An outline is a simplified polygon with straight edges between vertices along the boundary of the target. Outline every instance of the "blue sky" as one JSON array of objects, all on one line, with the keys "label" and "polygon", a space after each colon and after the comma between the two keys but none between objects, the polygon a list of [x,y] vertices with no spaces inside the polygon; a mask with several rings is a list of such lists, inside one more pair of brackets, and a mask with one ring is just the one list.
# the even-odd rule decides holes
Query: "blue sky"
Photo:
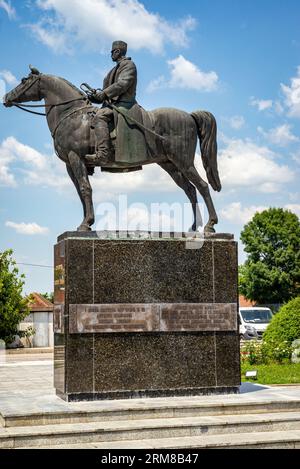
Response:
[{"label": "blue sky", "polygon": [[[128,41],[128,55],[132,57],[138,68],[138,101],[144,108],[174,107],[188,111],[203,109],[214,113],[218,123],[218,163],[223,188],[220,194],[211,192],[219,217],[218,232],[233,232],[237,240],[243,226],[255,212],[271,206],[288,208],[299,215],[300,111],[300,2],[295,0],[187,0],[183,2],[154,0],[39,0],[17,1],[0,0],[0,32],[2,48],[0,62],[0,92],[11,90],[28,71],[28,63],[34,64],[42,72],[64,77],[78,86],[84,81],[101,88],[104,75],[113,67],[110,57],[111,42],[116,39]],[[77,228],[82,218],[80,201],[62,163],[53,153],[52,141],[45,119],[18,110],[0,107],[0,148],[0,250],[12,247],[21,270],[26,274],[26,291],[52,291],[52,268],[24,266],[20,263],[52,266],[53,246],[59,233]],[[124,175],[109,175],[98,172],[91,180],[94,191],[94,203],[99,212],[103,203],[117,203],[121,194],[127,195],[130,217],[144,221],[145,209],[131,204],[187,202],[185,195],[158,166],[150,165],[141,172]],[[201,160],[198,154],[197,167],[204,178]],[[240,263],[246,257],[240,245]]]}]

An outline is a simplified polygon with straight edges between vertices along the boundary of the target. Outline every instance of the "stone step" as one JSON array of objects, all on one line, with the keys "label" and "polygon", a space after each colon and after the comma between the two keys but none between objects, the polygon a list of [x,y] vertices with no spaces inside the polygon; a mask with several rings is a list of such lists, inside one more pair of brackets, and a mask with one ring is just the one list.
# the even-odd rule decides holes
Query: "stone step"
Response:
[{"label": "stone step", "polygon": [[112,449],[190,449],[194,448],[201,449],[291,449],[300,449],[300,430],[286,431],[260,432],[210,435],[206,436],[177,437],[173,438],[147,439],[126,441],[122,440],[110,442],[92,442],[34,447],[38,449],[103,449],[107,450]]},{"label": "stone step", "polygon": [[24,355],[31,354],[41,354],[45,353],[48,354],[53,354],[53,347],[35,347],[31,348],[27,347],[23,347],[25,348],[11,349],[6,349],[5,352],[6,355],[13,355],[20,356],[24,357]]},{"label": "stone step", "polygon": [[166,403],[165,399],[160,400],[158,399],[141,400],[109,401],[93,403],[71,403],[62,410],[54,410],[45,412],[29,412],[21,414],[17,414],[10,412],[0,414],[0,426],[5,427],[34,426],[62,424],[70,424],[94,422],[120,421],[129,420],[192,417],[223,415],[231,415],[299,411],[300,413],[300,399],[290,400],[262,400],[238,402],[224,402],[216,401],[209,403],[200,402],[194,398],[185,399],[179,398],[175,398]]},{"label": "stone step", "polygon": [[28,427],[0,428],[0,448],[25,448],[36,446],[81,443],[101,442],[105,443],[122,440],[138,440],[176,438],[194,437],[214,435],[256,432],[268,432],[300,430],[300,412],[281,412],[279,413],[269,413],[238,415],[228,415],[159,419],[153,419],[101,422],[66,424]]}]

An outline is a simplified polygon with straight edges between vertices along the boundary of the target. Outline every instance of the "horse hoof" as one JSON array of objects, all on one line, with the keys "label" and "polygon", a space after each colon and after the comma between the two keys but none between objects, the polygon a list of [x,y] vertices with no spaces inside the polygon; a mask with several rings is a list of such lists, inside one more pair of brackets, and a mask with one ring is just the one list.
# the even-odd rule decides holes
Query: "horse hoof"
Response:
[{"label": "horse hoof", "polygon": [[209,233],[214,233],[216,232],[213,226],[207,225],[209,226],[205,226],[204,231],[204,233],[211,234]]},{"label": "horse hoof", "polygon": [[91,231],[91,227],[89,225],[85,224],[81,224],[77,229],[78,232],[86,232]]}]

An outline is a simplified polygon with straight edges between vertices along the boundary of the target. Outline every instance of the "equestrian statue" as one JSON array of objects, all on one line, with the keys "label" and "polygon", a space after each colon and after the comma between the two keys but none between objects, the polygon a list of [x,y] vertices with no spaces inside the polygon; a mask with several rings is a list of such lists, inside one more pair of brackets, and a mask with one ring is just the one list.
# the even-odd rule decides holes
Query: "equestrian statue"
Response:
[{"label": "equestrian statue", "polygon": [[[192,205],[194,220],[190,230],[195,232],[203,224],[197,200],[198,189],[207,207],[209,218],[204,228],[205,233],[215,233],[214,225],[219,222],[211,197],[208,184],[201,178],[194,164],[198,136],[199,138],[202,161],[206,172],[208,182],[214,190],[221,191],[221,186],[217,165],[216,119],[209,111],[195,111],[191,113],[171,108],[161,108],[146,112],[136,101],[137,71],[134,63],[127,55],[127,44],[122,41],[115,41],[112,45],[111,57],[116,64],[104,79],[103,89],[94,89],[84,82],[80,90],[64,78],[40,73],[37,69],[31,66],[29,75],[16,87],[4,96],[4,106],[9,107],[14,106],[32,113],[46,116],[57,156],[66,164],[67,171],[75,186],[83,206],[84,218],[77,231],[89,231],[94,222],[94,211],[89,176],[93,175],[95,167],[101,167],[101,171],[116,172],[125,172],[141,170],[143,165],[156,163],[168,173],[178,186],[184,190]],[[25,102],[45,100],[43,105],[26,105]],[[30,110],[37,107],[45,107],[45,114]],[[102,107],[92,105],[102,103]]]}]

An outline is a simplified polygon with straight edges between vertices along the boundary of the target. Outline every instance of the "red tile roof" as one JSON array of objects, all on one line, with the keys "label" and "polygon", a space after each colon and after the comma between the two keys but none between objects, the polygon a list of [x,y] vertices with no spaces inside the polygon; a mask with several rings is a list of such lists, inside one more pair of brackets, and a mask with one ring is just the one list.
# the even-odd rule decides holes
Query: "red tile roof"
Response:
[{"label": "red tile roof", "polygon": [[44,297],[38,293],[34,293],[29,294],[30,300],[29,307],[30,311],[53,311],[53,304],[48,300]]}]

